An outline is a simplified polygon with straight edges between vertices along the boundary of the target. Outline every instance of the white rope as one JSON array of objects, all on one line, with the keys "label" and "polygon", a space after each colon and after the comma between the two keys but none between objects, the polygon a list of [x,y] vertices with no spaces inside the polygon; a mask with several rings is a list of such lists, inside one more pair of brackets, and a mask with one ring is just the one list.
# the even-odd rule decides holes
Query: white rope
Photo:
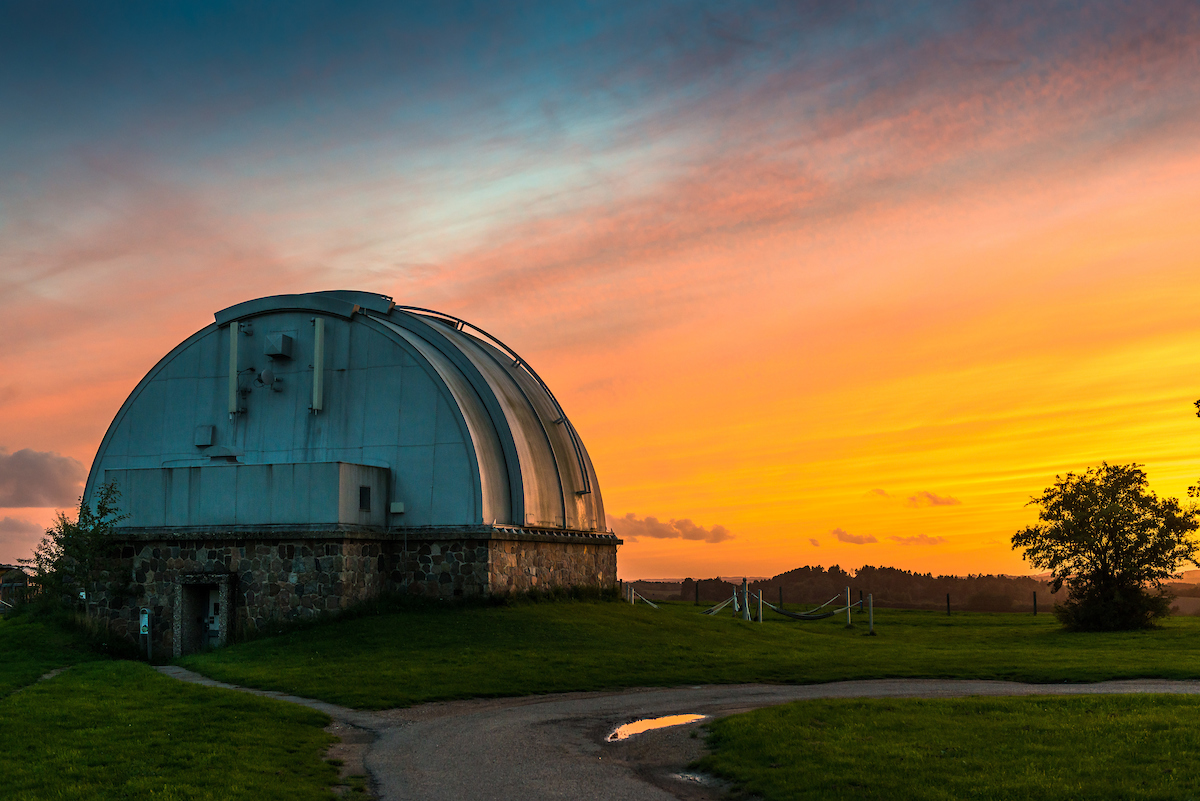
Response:
[{"label": "white rope", "polygon": [[819,606],[814,609],[803,612],[803,614],[812,614],[819,611],[826,606],[838,600],[843,596],[839,593],[828,601]]},{"label": "white rope", "polygon": [[832,611],[834,615],[839,614],[848,610],[858,607],[861,612],[863,601],[857,601],[848,605]]},{"label": "white rope", "polygon": [[[710,615],[715,614],[733,602],[735,613],[741,611],[736,591],[732,597],[715,606],[701,612],[701,614]],[[849,607],[845,606],[830,611],[830,616],[842,613],[857,606],[862,612],[864,601],[860,600],[850,604]],[[800,613],[806,615],[814,614],[840,598],[843,594],[839,594],[828,601],[813,609]],[[776,612],[782,612],[782,608],[766,601],[761,591],[757,596],[765,606]],[[638,594],[638,598],[646,599]]]},{"label": "white rope", "polygon": [[644,602],[656,610],[660,608],[655,604],[649,600],[642,596],[635,589],[633,590],[635,598],[640,599]]},{"label": "white rope", "polygon": [[701,614],[710,615],[714,614],[730,604],[735,599],[731,598],[727,599],[721,603],[702,612]]}]

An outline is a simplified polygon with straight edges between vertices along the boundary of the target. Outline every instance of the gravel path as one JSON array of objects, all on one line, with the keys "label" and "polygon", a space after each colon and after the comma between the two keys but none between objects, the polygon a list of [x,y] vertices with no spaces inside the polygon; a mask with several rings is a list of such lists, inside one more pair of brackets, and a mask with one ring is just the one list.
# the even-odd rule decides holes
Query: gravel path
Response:
[{"label": "gravel path", "polygon": [[367,712],[269,691],[251,690],[224,684],[176,667],[160,667],[161,673],[186,681],[244,691],[308,706],[331,715],[340,733],[364,732],[358,753],[372,778],[376,795],[385,800],[600,799],[615,801],[663,801],[719,798],[722,788],[704,777],[687,774],[682,768],[701,753],[702,740],[691,737],[698,723],[646,733],[618,743],[606,743],[604,737],[617,726],[637,719],[687,713],[719,716],[800,699],[872,697],[944,698],[949,697],[1153,693],[1200,694],[1200,681],[1133,680],[1080,684],[1027,684],[997,681],[906,679],[854,681],[812,685],[713,685],[664,689],[638,689],[607,693],[578,693],[426,704],[408,709]]}]

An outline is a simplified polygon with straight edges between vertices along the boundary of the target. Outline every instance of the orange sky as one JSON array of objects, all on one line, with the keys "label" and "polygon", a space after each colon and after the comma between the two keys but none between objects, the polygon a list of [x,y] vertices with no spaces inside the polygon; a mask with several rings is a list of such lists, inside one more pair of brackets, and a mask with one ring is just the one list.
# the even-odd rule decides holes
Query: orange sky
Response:
[{"label": "orange sky", "polygon": [[[689,71],[624,75],[634,100],[573,73],[559,86],[496,84],[471,110],[436,108],[452,124],[444,138],[405,120],[362,117],[360,131],[315,99],[302,107],[206,108],[216,121],[158,123],[153,101],[136,128],[55,145],[24,161],[0,141],[0,175],[12,189],[0,210],[0,337],[6,343],[0,380],[0,462],[21,448],[89,463],[113,413],[153,362],[223,307],[259,295],[330,288],[368,289],[462,316],[514,346],[551,385],[590,449],[614,530],[627,515],[728,530],[720,540],[631,537],[618,554],[623,578],[774,574],[803,564],[886,565],[931,572],[1026,572],[1008,538],[1035,515],[1024,503],[1061,473],[1106,461],[1144,463],[1156,492],[1178,496],[1200,476],[1200,425],[1191,402],[1200,397],[1200,96],[1195,81],[1200,24],[1186,5],[1169,4],[1140,31],[1112,10],[1058,29],[1036,16],[964,23],[952,31],[915,21],[918,43],[876,32],[806,59],[679,60]],[[25,555],[56,507],[0,506],[0,562]],[[552,103],[557,110],[529,118],[507,107]],[[44,121],[67,136],[81,121]]]}]

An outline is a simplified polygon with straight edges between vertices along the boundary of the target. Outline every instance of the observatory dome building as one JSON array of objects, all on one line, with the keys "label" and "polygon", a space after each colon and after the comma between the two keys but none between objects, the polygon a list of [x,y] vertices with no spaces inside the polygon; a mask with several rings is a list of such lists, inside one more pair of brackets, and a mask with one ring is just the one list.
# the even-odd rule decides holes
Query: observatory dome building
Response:
[{"label": "observatory dome building", "polygon": [[524,361],[500,341],[460,319],[429,310],[396,306],[389,297],[363,292],[335,291],[259,298],[216,312],[215,321],[174,348],[137,385],[108,428],[88,477],[84,496],[94,500],[104,483],[117,485],[122,513],[114,555],[94,577],[90,601],[124,635],[134,637],[138,607],[150,608],[154,647],[178,654],[225,642],[231,631],[336,610],[385,591],[453,598],[561,586],[613,587],[618,539],[608,532],[597,478],[585,447],[549,388]]}]

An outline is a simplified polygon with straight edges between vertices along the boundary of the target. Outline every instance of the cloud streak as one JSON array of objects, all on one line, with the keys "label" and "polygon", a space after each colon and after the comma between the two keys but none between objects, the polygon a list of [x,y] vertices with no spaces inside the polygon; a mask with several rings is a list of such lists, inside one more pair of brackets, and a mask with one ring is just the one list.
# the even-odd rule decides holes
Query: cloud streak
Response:
[{"label": "cloud streak", "polygon": [[26,448],[10,453],[0,446],[0,508],[18,508],[64,506],[74,505],[82,491],[82,483],[86,475],[85,467],[77,460],[52,452],[41,452]]},{"label": "cloud streak", "polygon": [[934,493],[927,491],[920,491],[915,494],[907,498],[907,505],[916,508],[930,506],[954,506],[961,505],[961,501],[956,498],[948,496],[940,496]]},{"label": "cloud streak", "polygon": [[945,537],[937,536],[931,536],[924,534],[909,536],[895,536],[888,538],[891,540],[905,546],[929,546],[941,544],[947,541]]},{"label": "cloud streak", "polygon": [[617,535],[625,539],[634,540],[644,537],[654,539],[677,539],[718,543],[735,537],[725,526],[717,525],[707,528],[697,525],[690,519],[671,520],[663,522],[652,516],[640,518],[629,512],[624,517],[609,521],[610,526]]},{"label": "cloud streak", "polygon": [[841,528],[836,528],[830,532],[838,541],[845,543],[861,545],[879,542],[873,535],[851,535]]},{"label": "cloud streak", "polygon": [[6,516],[0,519],[0,540],[7,540],[14,535],[21,538],[26,539],[33,535],[38,535],[44,533],[44,528],[30,521]]}]

